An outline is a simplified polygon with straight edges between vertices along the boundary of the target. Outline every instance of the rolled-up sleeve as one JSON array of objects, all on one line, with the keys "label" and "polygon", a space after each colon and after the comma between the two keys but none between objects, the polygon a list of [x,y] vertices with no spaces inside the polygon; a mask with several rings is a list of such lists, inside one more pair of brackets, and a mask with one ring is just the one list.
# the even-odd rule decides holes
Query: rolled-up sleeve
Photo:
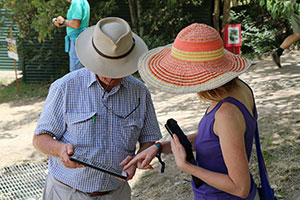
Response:
[{"label": "rolled-up sleeve", "polygon": [[34,133],[38,135],[41,134],[48,134],[54,137],[56,137],[56,139],[60,139],[61,137],[64,133],[66,129],[66,124],[64,118],[64,93],[62,87],[61,88],[60,84],[57,84],[53,83],[50,88],[48,95],[46,99],[42,113],[38,122],[35,130]]},{"label": "rolled-up sleeve", "polygon": [[144,125],[141,131],[140,137],[139,140],[140,143],[151,142],[157,141],[158,140],[162,137],[157,119],[157,118],[152,100],[149,90],[146,95],[146,108],[145,112]]}]

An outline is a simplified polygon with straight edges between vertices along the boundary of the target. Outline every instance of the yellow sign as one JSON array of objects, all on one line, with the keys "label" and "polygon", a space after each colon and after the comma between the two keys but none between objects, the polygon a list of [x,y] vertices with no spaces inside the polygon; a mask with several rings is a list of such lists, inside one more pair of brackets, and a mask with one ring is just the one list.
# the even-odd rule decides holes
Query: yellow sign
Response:
[{"label": "yellow sign", "polygon": [[9,57],[18,61],[18,57],[17,50],[16,40],[13,38],[7,38],[9,37],[6,38],[8,53],[8,57]]}]

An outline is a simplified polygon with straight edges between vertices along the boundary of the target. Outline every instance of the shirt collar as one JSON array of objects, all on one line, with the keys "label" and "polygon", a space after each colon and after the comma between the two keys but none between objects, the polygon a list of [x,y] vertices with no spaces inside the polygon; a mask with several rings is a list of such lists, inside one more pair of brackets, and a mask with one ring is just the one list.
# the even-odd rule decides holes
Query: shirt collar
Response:
[{"label": "shirt collar", "polygon": [[[89,78],[87,86],[88,88],[92,86],[92,85],[97,83],[98,79],[97,81],[96,73],[95,75],[94,73],[89,71]],[[129,83],[128,82],[128,77],[129,76],[125,77],[121,80],[120,85],[121,87],[121,85],[127,88]]]},{"label": "shirt collar", "polygon": [[89,71],[89,75],[87,87],[89,88],[90,87],[97,82],[96,74],[92,73],[94,72]]}]

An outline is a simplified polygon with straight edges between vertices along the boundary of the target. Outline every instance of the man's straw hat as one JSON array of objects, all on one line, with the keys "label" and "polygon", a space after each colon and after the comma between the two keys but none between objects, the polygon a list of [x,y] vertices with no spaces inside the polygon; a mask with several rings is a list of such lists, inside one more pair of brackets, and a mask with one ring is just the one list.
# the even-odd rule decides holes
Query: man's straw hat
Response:
[{"label": "man's straw hat", "polygon": [[143,40],[131,31],[129,24],[123,19],[115,17],[109,17],[100,20],[95,26],[90,27],[80,34],[76,41],[75,49],[80,62],[88,69],[98,75],[109,78],[119,78],[127,76],[137,71],[137,63],[140,56],[147,51],[147,47]]}]

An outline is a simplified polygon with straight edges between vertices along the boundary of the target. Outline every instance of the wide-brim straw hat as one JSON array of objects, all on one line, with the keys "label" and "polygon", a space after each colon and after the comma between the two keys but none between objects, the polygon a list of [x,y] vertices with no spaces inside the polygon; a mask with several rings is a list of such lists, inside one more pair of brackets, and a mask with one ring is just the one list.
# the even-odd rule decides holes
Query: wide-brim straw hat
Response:
[{"label": "wide-brim straw hat", "polygon": [[109,78],[120,78],[125,77],[137,71],[137,63],[140,56],[148,50],[147,46],[141,38],[132,32],[128,23],[123,19],[116,17],[110,17],[99,20],[97,24],[88,28],[79,35],[76,41],[75,49],[80,62],[88,69],[98,75]]},{"label": "wide-brim straw hat", "polygon": [[156,48],[147,52],[140,57],[138,64],[138,70],[142,79],[148,84],[166,92],[175,93],[190,93],[211,90],[220,87],[244,72],[251,66],[251,62],[244,58],[238,55],[235,55],[224,49],[222,40],[219,33],[213,28],[207,25],[195,23],[180,31],[173,44]]}]

